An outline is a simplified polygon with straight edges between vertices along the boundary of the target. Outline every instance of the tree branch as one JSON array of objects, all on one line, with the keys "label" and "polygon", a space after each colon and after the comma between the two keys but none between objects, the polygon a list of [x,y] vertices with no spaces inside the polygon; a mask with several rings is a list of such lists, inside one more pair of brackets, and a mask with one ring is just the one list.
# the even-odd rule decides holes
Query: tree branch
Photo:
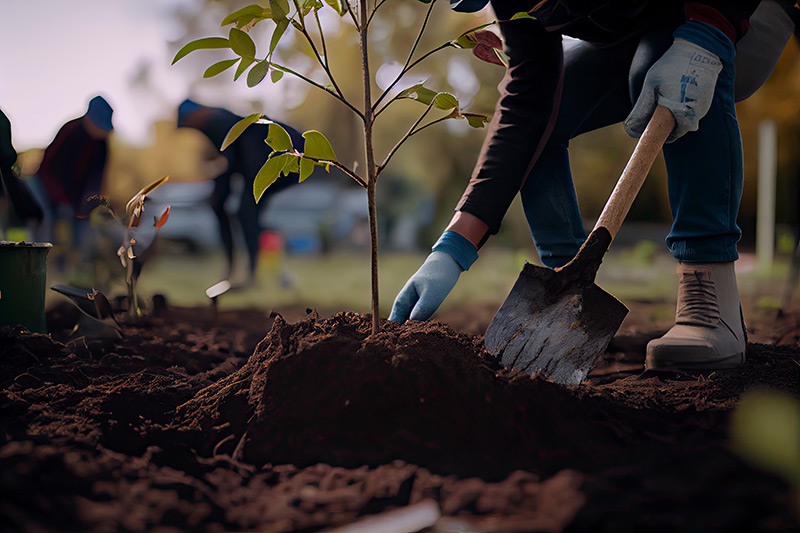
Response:
[{"label": "tree branch", "polygon": [[375,6],[372,11],[366,23],[367,27],[370,24],[374,16],[380,7],[384,5],[388,0],[380,0]]},{"label": "tree branch", "polygon": [[321,43],[323,51],[323,55],[325,58],[325,62],[327,66],[328,61],[328,57],[324,35],[320,20],[319,21],[318,10],[314,10],[314,15],[320,35]]},{"label": "tree branch", "polygon": [[305,21],[298,0],[292,0],[296,10],[299,18],[300,18],[300,24],[304,29],[305,27]]},{"label": "tree branch", "polygon": [[292,149],[281,152],[277,155],[289,154],[298,157],[307,159],[321,164],[330,165],[340,170],[355,181],[364,188],[368,187],[365,180],[354,171],[337,161],[321,159],[308,156],[304,153],[298,151],[296,148],[292,147]]},{"label": "tree branch", "polygon": [[410,137],[418,133],[431,126],[436,124],[450,119],[455,117],[449,115],[432,121],[420,127],[410,134],[409,137]]},{"label": "tree branch", "polygon": [[[343,1],[347,8],[347,12],[348,12],[357,30],[360,32],[362,28],[358,21],[354,12],[350,4],[349,0],[343,0]],[[365,0],[359,0],[362,1],[367,1]]]},{"label": "tree branch", "polygon": [[376,110],[378,105],[402,78],[407,72],[421,61],[431,55],[435,52],[448,46],[447,43],[427,53],[419,59],[411,63],[412,58],[420,42],[430,18],[435,1],[432,0],[426,13],[425,18],[413,45],[410,51],[404,67],[392,83],[383,92],[372,106],[373,111]]},{"label": "tree branch", "polygon": [[[423,61],[432,54],[441,50],[449,46],[446,42],[445,44],[430,51],[421,57],[412,64],[404,71],[401,74],[395,82],[389,87],[387,89],[376,102],[375,107],[382,99],[400,79],[406,73],[419,63]],[[382,113],[389,105],[398,99],[399,93],[394,96],[379,109],[375,113],[376,117]]]},{"label": "tree branch", "polygon": [[389,161],[403,143],[407,141],[412,135],[416,133],[415,129],[424,119],[430,111],[432,109],[435,99],[431,101],[431,102],[420,116],[404,135],[400,139],[390,151],[378,168],[377,172],[380,173],[385,168]]},{"label": "tree branch", "polygon": [[307,77],[285,66],[274,63],[270,63],[271,66],[286,73],[293,75],[315,87],[316,87],[324,91],[341,102],[349,108],[363,120],[364,118],[362,111],[355,107],[342,96],[338,94],[334,91]]},{"label": "tree branch", "polygon": [[[305,38],[312,50],[317,61],[324,70],[336,93],[340,100],[344,101],[345,98],[332,73],[327,62],[328,58],[326,48],[323,31],[319,20],[317,10],[314,10],[314,16],[316,20],[320,34],[321,41],[323,49],[323,55],[321,56],[311,36],[308,32],[304,23],[301,23],[301,28],[296,28]],[[297,9],[299,14],[299,9],[295,3]],[[323,61],[322,57],[326,58]]]},{"label": "tree branch", "polygon": [[427,11],[419,32],[411,49],[409,53],[408,57],[404,66],[404,70],[408,67],[423,35],[426,28],[431,15],[433,9],[436,1],[432,0]]},{"label": "tree branch", "polygon": [[362,187],[366,189],[368,184],[357,174],[352,170],[338,162],[333,161],[319,160],[319,162],[325,164],[329,164],[340,170],[355,181]]}]

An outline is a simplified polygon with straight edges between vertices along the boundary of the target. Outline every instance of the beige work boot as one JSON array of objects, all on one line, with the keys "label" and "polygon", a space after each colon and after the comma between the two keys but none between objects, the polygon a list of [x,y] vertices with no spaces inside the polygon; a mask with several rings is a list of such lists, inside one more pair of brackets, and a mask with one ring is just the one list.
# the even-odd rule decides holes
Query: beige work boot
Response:
[{"label": "beige work boot", "polygon": [[647,348],[645,369],[656,370],[697,371],[734,368],[744,363],[746,347],[746,332],[743,321],[733,262],[717,263],[682,263],[678,264],[679,285],[676,316],[676,324],[663,336],[648,343]]}]

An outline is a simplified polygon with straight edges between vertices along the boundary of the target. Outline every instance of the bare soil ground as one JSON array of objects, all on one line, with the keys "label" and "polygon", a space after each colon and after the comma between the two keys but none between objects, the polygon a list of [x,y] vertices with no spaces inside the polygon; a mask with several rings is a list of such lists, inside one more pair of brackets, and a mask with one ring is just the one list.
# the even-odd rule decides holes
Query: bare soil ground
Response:
[{"label": "bare soil ground", "polygon": [[728,418],[744,390],[761,384],[800,395],[800,314],[766,314],[752,318],[748,362],[739,369],[694,377],[643,374],[644,345],[662,329],[640,308],[617,335],[596,372],[583,385],[567,389],[537,378],[507,373],[482,347],[482,337],[471,332],[484,326],[486,316],[454,317],[447,322],[388,324],[378,337],[369,336],[369,317],[346,312],[327,317],[298,311],[281,316],[252,310],[226,311],[215,317],[209,308],[168,309],[145,324],[125,327],[125,339],[68,340],[68,331],[77,319],[76,311],[64,304],[49,312],[49,337],[14,328],[0,328],[0,531],[239,531],[317,531],[353,522],[361,517],[430,500],[436,502],[444,516],[466,519],[473,531],[616,531],[646,528],[798,529],[787,483],[746,464],[728,449]]}]

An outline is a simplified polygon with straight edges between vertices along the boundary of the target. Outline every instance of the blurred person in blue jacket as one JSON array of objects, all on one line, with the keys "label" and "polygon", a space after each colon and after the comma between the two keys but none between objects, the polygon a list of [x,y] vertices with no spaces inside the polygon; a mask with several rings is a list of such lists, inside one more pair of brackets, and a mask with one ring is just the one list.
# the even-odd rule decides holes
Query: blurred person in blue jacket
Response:
[{"label": "blurred person in blue jacket", "polygon": [[[256,175],[267,159],[272,150],[266,143],[268,124],[257,123],[248,127],[241,136],[221,153],[228,161],[228,168],[214,180],[214,190],[209,202],[216,216],[228,266],[223,278],[230,279],[234,270],[234,238],[230,219],[225,209],[226,201],[232,193],[231,179],[236,173],[244,179],[244,186],[238,199],[238,208],[235,215],[242,230],[248,257],[246,286],[255,284],[259,254],[259,236],[263,228],[259,220],[261,211],[265,209],[273,195],[298,182],[299,176],[295,173],[281,177],[265,191],[259,202],[254,202],[253,185]],[[205,106],[188,99],[179,104],[177,126],[194,128],[208,137],[218,150],[221,146],[231,127],[244,118],[224,108]],[[303,136],[292,127],[276,121],[288,132],[295,148],[302,151],[304,144]]]},{"label": "blurred person in blue jacket", "polygon": [[[734,103],[753,94],[767,79],[794,30],[799,13],[794,0],[647,0],[492,0],[492,4],[510,63],[501,85],[498,103],[475,169],[451,221],[426,260],[396,297],[389,320],[425,320],[434,313],[466,270],[477,260],[480,247],[496,232],[515,195],[520,194],[528,224],[543,264],[555,269],[573,258],[586,237],[569,166],[568,142],[579,134],[622,122],[629,135],[639,138],[658,104],[669,108],[677,123],[663,150],[669,178],[668,190],[674,222],[665,244],[678,262],[679,286],[675,327],[647,347],[646,368],[684,371],[732,368],[745,362],[746,339],[734,269],[741,232],[736,222],[743,183],[742,147]],[[451,8],[473,12],[486,6],[489,0],[451,0]],[[513,17],[523,11],[531,17]]]}]

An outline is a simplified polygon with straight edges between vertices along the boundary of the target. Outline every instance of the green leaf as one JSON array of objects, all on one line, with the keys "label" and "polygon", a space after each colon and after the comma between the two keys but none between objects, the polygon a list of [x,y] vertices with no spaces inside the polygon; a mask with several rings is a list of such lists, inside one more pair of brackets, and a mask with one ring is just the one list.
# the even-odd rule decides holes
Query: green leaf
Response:
[{"label": "green leaf", "polygon": [[190,42],[185,45],[178,51],[173,59],[172,64],[174,64],[185,56],[194,51],[202,49],[211,49],[230,48],[230,43],[228,39],[221,37],[208,37],[195,40]]},{"label": "green leaf", "polygon": [[325,3],[334,8],[334,9],[341,17],[347,12],[345,3],[340,0],[325,0]]},{"label": "green leaf", "polygon": [[273,122],[269,124],[268,131],[268,135],[265,141],[273,150],[278,152],[285,151],[293,150],[292,140],[288,133],[281,125]]},{"label": "green leaf", "polygon": [[254,87],[260,83],[264,78],[269,70],[269,62],[265,60],[257,62],[249,72],[247,76],[247,83],[248,87]]},{"label": "green leaf", "polygon": [[509,67],[509,60],[508,56],[503,50],[496,48],[493,49],[493,50],[495,54],[501,63],[507,68]]},{"label": "green leaf", "polygon": [[452,94],[444,92],[437,93],[434,91],[424,87],[423,84],[418,84],[404,90],[398,94],[398,99],[412,99],[420,102],[426,105],[430,105],[432,101],[435,108],[445,110],[452,109],[458,107],[458,101]]},{"label": "green leaf", "polygon": [[288,0],[269,0],[270,7],[272,12],[272,18],[276,23],[287,18],[290,10]]},{"label": "green leaf", "polygon": [[436,96],[436,92],[424,87],[422,83],[419,83],[400,92],[397,97],[399,99],[412,99],[420,102],[426,105],[430,104]]},{"label": "green leaf", "polygon": [[487,116],[475,113],[462,113],[463,118],[465,118],[471,127],[476,128],[482,128],[489,120]]},{"label": "green leaf", "polygon": [[224,60],[211,65],[205,71],[203,75],[204,78],[209,78],[217,75],[231,67],[237,62],[239,61],[239,58],[236,59]]},{"label": "green leaf", "polygon": [[319,0],[305,0],[302,5],[301,9],[301,13],[305,16],[313,10],[321,9],[325,5]]},{"label": "green leaf", "polygon": [[270,71],[270,76],[272,83],[276,83],[284,76],[284,72],[279,70],[274,69]]},{"label": "green leaf", "polygon": [[287,176],[292,173],[299,173],[299,163],[300,157],[293,154],[288,154],[292,156],[288,161],[282,171],[283,176]]},{"label": "green leaf", "polygon": [[531,13],[525,12],[518,12],[512,16],[510,20],[523,19],[527,18],[530,19],[536,20],[537,19],[530,14]]},{"label": "green leaf", "polygon": [[255,57],[256,51],[256,46],[251,37],[245,32],[236,28],[231,28],[229,35],[230,47],[235,53],[243,57]]},{"label": "green leaf", "polygon": [[244,7],[233,12],[226,16],[221,23],[221,27],[234,23],[240,23],[242,19],[246,19],[245,25],[246,24],[258,16],[262,15],[264,11],[263,7],[257,4],[251,4],[251,5]]},{"label": "green leaf", "polygon": [[253,190],[255,201],[258,202],[268,187],[274,183],[280,175],[290,158],[297,157],[290,154],[282,154],[273,156],[273,152],[259,171],[254,180]]},{"label": "green leaf", "polygon": [[315,130],[310,130],[303,133],[302,135],[305,140],[304,149],[304,155],[312,158],[318,160],[332,161],[336,162],[337,158],[329,141],[323,134]]},{"label": "green leaf", "polygon": [[457,38],[447,43],[448,44],[455,47],[465,49],[469,49],[473,47],[477,41],[473,34],[476,32],[494,24],[492,21],[491,23],[483,24],[467,31],[463,33]]},{"label": "green leaf", "polygon": [[235,27],[238,29],[241,29],[251,22],[256,19],[255,17],[245,16],[246,17],[241,17],[237,22]]},{"label": "green leaf", "polygon": [[289,25],[289,19],[284,19],[278,22],[277,22],[275,30],[273,32],[270,43],[269,52],[270,57],[277,46],[281,38],[284,34]]},{"label": "green leaf", "polygon": [[225,138],[220,149],[222,151],[224,150],[233,142],[252,124],[259,120],[261,117],[261,113],[254,113],[244,118],[232,126]]},{"label": "green leaf", "polygon": [[439,109],[446,110],[456,108],[459,106],[458,101],[455,96],[449,93],[445,92],[440,92],[435,95],[434,103],[434,107]]},{"label": "green leaf", "polygon": [[313,160],[303,157],[299,160],[300,173],[299,182],[302,182],[310,176],[313,172],[315,164]]},{"label": "green leaf", "polygon": [[234,81],[238,80],[238,79],[256,59],[249,57],[242,57],[234,75]]},{"label": "green leaf", "polygon": [[444,119],[466,119],[470,126],[474,128],[480,128],[489,121],[487,116],[475,113],[462,113],[456,106]]}]

